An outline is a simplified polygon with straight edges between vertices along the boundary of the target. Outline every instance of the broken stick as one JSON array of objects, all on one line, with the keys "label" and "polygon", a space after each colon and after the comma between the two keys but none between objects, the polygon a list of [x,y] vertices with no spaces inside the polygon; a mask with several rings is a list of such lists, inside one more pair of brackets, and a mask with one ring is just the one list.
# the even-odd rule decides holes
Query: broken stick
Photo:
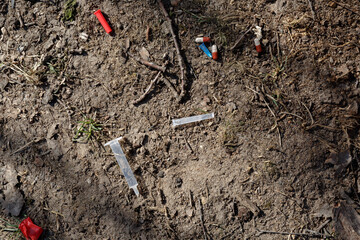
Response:
[{"label": "broken stick", "polygon": [[186,82],[185,78],[186,72],[185,74],[186,69],[184,67],[184,60],[181,54],[180,47],[178,40],[173,28],[172,21],[170,17],[161,0],[157,0],[158,3],[168,23],[173,39],[177,54],[178,59],[178,63],[180,68],[181,76],[180,74],[181,86],[181,90],[179,98],[179,101],[181,101],[185,94],[185,86]]},{"label": "broken stick", "polygon": [[151,62],[138,58],[133,55],[129,53],[126,53],[130,56],[135,60],[140,63],[151,68],[158,70],[162,72],[165,72],[166,71],[166,67],[157,65],[157,64]]},{"label": "broken stick", "polygon": [[202,203],[200,198],[199,200],[199,206],[200,216],[201,224],[204,236],[204,239],[207,240],[207,233],[204,222],[203,209]]},{"label": "broken stick", "polygon": [[151,62],[141,59],[139,59],[139,62],[149,67],[153,68],[162,72],[165,72],[166,70],[166,68],[164,67],[162,67]]},{"label": "broken stick", "polygon": [[136,104],[137,104],[143,100],[147,95],[150,91],[153,85],[157,82],[159,77],[161,73],[161,71],[159,71],[155,78],[152,80],[150,84],[145,91],[138,99],[133,101],[134,106]]},{"label": "broken stick", "polygon": [[263,234],[274,234],[285,235],[289,235],[305,237],[322,238],[333,238],[333,236],[325,234],[319,233],[302,233],[284,232],[271,231],[263,230],[258,230],[257,228],[258,234],[257,232],[256,237],[258,237]]},{"label": "broken stick", "polygon": [[29,148],[32,144],[37,143],[45,139],[43,138],[35,138],[35,139],[29,142],[22,147],[21,147],[15,151],[10,154],[10,156],[11,156],[25,150],[25,149]]},{"label": "broken stick", "polygon": [[230,49],[231,50],[235,49],[242,40],[247,33],[251,31],[252,27],[251,25],[246,32],[240,37]]},{"label": "broken stick", "polygon": [[309,7],[311,11],[314,22],[316,20],[316,16],[313,5],[312,0],[308,0]]},{"label": "broken stick", "polygon": [[166,71],[166,65],[167,67],[168,61],[166,61],[163,66],[160,67],[165,69],[164,71],[159,70],[158,74],[156,76],[151,82],[147,89],[145,90],[144,94],[143,94],[136,100],[132,102],[134,105],[139,103],[140,102],[147,96],[151,89],[153,85],[157,82],[159,77],[161,73]]},{"label": "broken stick", "polygon": [[179,99],[179,95],[177,91],[170,81],[164,76],[162,80],[163,80],[166,85],[168,86],[175,96],[175,98]]},{"label": "broken stick", "polygon": [[251,212],[256,216],[262,215],[261,214],[262,212],[259,207],[252,202],[245,194],[240,194],[240,204],[244,206],[249,209],[250,209]]}]

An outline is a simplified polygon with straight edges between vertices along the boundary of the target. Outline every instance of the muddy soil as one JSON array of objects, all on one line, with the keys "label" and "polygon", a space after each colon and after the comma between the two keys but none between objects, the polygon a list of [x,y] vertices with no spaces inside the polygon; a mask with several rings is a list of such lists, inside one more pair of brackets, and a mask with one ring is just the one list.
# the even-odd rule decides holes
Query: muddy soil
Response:
[{"label": "muddy soil", "polygon": [[[291,239],[307,239],[311,230],[341,239],[341,232],[337,231],[333,209],[345,201],[359,211],[359,138],[360,4],[357,0],[330,1],[287,0],[205,0],[181,1],[176,7],[163,0],[172,21],[186,67],[186,96],[179,102],[181,79],[178,58],[171,32],[157,1],[92,1],[78,0],[70,19],[64,19],[65,1],[34,1],[16,0],[14,9],[9,1],[0,1],[0,68],[0,157],[2,218],[16,224],[27,216],[44,229],[43,239],[288,239],[287,235],[260,233],[266,231],[308,233]],[[110,148],[102,144],[121,136],[125,138],[120,142],[139,185],[139,198],[129,188]],[[219,49],[219,59],[215,61],[205,55],[193,40],[201,34],[210,36]],[[168,62],[166,73],[161,74],[145,99],[134,105],[133,101],[141,96],[159,72],[134,60],[142,56],[160,66]],[[213,119],[173,128],[171,119],[215,112]],[[260,54],[255,50],[253,30],[245,32],[256,25],[262,28],[262,50]],[[93,13],[99,9],[103,12],[114,32],[110,35],[106,33]],[[1,232],[1,239],[13,239],[21,235]]]}]

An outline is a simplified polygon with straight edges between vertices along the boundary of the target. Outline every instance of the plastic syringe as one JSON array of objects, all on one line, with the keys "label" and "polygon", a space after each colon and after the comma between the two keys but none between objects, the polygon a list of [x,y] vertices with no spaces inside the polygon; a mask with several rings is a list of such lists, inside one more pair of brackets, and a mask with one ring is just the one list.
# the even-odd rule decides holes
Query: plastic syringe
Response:
[{"label": "plastic syringe", "polygon": [[134,190],[136,196],[139,196],[139,192],[137,188],[138,184],[131,169],[129,164],[121,147],[119,141],[123,138],[121,137],[114,139],[104,144],[104,146],[106,146],[110,145],[110,146],[123,173],[128,184],[130,188]]},{"label": "plastic syringe", "polygon": [[174,127],[177,126],[194,122],[205,120],[209,119],[214,118],[214,113],[209,113],[211,114],[196,115],[198,116],[187,117],[179,119],[173,119],[172,122]]}]

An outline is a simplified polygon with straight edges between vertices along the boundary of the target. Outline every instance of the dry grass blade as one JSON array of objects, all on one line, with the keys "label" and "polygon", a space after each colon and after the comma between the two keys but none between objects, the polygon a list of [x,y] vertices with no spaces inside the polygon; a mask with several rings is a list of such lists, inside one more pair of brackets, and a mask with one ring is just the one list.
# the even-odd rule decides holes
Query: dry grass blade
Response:
[{"label": "dry grass blade", "polygon": [[337,2],[337,1],[332,0],[331,2],[336,3],[334,4],[338,5],[343,8],[359,16],[360,16],[360,13],[354,10],[349,7],[348,8],[345,4]]},{"label": "dry grass blade", "polygon": [[32,76],[33,74],[30,75],[28,72],[23,69],[18,66],[14,64],[11,64],[11,65],[7,67],[12,70],[16,73],[24,77],[25,77],[25,79],[31,82],[37,82],[39,78]]}]

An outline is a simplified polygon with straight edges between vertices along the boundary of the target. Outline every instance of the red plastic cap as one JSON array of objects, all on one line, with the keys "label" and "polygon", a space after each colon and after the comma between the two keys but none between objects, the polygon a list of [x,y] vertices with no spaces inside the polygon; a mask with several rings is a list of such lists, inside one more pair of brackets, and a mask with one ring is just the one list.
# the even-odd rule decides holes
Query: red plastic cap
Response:
[{"label": "red plastic cap", "polygon": [[25,219],[20,223],[19,228],[27,240],[38,240],[38,239],[44,230],[40,227],[34,224],[30,218],[31,217],[29,217]]},{"label": "red plastic cap", "polygon": [[218,58],[218,52],[217,47],[218,46],[214,45],[212,47],[212,58],[215,60],[219,59]]},{"label": "red plastic cap", "polygon": [[260,41],[258,38],[255,38],[254,41],[256,49],[257,52],[260,53],[262,52],[262,49]]},{"label": "red plastic cap", "polygon": [[100,9],[98,10],[94,13],[107,33],[113,32],[112,31],[112,30],[108,23],[107,22]]},{"label": "red plastic cap", "polygon": [[263,52],[262,51],[262,49],[261,45],[257,45],[256,47],[256,51],[259,53]]},{"label": "red plastic cap", "polygon": [[218,59],[218,53],[216,52],[214,53],[213,54],[213,59],[216,60]]},{"label": "red plastic cap", "polygon": [[203,42],[211,42],[211,38],[209,37],[203,37]]},{"label": "red plastic cap", "polygon": [[211,38],[209,37],[199,37],[195,39],[195,42],[198,43],[211,42]]}]

